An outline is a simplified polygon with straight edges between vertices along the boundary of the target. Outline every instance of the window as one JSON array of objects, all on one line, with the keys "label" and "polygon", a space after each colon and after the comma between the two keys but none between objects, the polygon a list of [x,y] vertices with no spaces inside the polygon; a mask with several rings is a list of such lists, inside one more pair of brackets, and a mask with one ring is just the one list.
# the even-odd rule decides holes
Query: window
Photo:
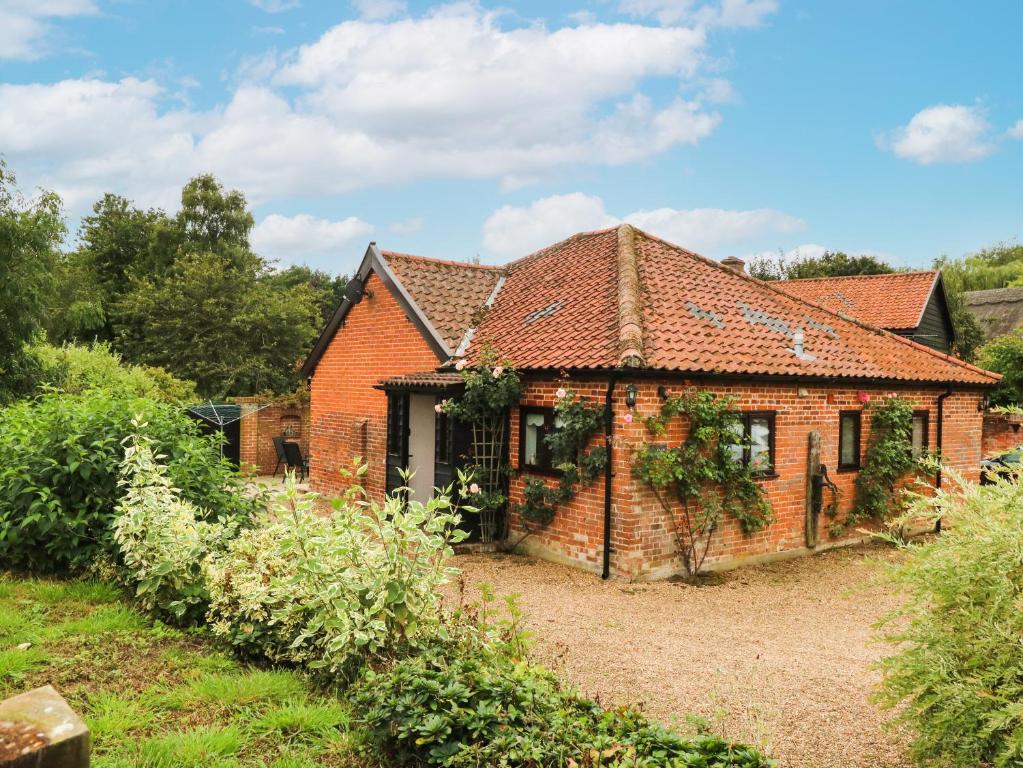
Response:
[{"label": "window", "polygon": [[[438,463],[449,463],[451,459],[451,434],[449,416],[445,412],[440,412],[436,414],[435,425],[435,438],[436,442],[435,451],[435,461]],[[440,398],[437,403],[441,403]]]},{"label": "window", "polygon": [[861,423],[862,415],[861,411],[840,411],[838,470],[854,470],[860,468],[861,438]]},{"label": "window", "polygon": [[561,425],[552,408],[532,407],[523,407],[520,412],[520,468],[541,472],[553,472],[551,452],[544,438],[547,434]]},{"label": "window", "polygon": [[912,419],[911,446],[912,454],[915,458],[921,456],[927,452],[929,445],[929,411],[914,411]]},{"label": "window", "polygon": [[740,420],[736,430],[741,430],[741,445],[732,446],[733,457],[751,468],[755,472],[763,474],[772,474],[775,466],[775,414],[771,412],[746,412],[739,414]]}]

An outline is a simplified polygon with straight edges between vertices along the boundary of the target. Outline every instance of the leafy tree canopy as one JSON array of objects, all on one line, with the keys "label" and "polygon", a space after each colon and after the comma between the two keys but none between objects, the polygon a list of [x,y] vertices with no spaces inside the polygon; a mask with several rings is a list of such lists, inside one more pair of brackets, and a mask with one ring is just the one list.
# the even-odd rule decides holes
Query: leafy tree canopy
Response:
[{"label": "leafy tree canopy", "polygon": [[996,405],[1016,405],[1023,404],[1023,330],[1018,329],[1010,333],[992,340],[979,349],[977,356],[980,366],[1003,375],[1003,380],[991,395],[991,402]]},{"label": "leafy tree canopy", "polygon": [[864,254],[852,256],[840,251],[827,251],[818,257],[796,256],[790,259],[781,252],[775,257],[758,257],[751,262],[749,269],[751,275],[763,280],[781,280],[858,275],[883,274],[895,272],[895,268],[874,256]]},{"label": "leafy tree canopy", "polygon": [[25,198],[17,189],[15,177],[0,159],[0,285],[0,402],[19,395],[27,382],[32,359],[26,354],[24,347],[40,329],[52,283],[53,269],[65,231],[61,203],[58,196],[49,192],[42,192],[32,199]]}]

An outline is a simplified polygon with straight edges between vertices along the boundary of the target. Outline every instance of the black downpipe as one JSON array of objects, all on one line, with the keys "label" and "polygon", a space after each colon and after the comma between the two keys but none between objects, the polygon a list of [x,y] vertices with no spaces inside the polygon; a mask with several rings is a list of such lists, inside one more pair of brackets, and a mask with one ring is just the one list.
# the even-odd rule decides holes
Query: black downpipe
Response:
[{"label": "black downpipe", "polygon": [[[953,394],[951,387],[947,387],[945,392],[938,395],[937,400],[937,405],[936,446],[939,462],[935,478],[936,489],[941,489],[942,485],[942,478],[941,463],[943,460],[943,422],[944,400]],[[942,520],[939,516],[935,523],[935,533],[941,533]]]},{"label": "black downpipe", "polygon": [[617,376],[612,375],[609,379],[605,399],[605,412],[604,416],[605,426],[606,462],[605,468],[604,489],[603,558],[601,578],[607,580],[610,575],[612,487],[613,443],[614,413],[613,404],[613,395],[617,381]]}]

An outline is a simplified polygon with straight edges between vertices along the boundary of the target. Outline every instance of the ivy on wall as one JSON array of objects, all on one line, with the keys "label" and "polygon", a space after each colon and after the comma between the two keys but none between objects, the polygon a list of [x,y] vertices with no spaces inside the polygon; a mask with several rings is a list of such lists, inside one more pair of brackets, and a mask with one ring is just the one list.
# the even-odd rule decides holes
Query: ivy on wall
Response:
[{"label": "ivy on wall", "polygon": [[686,437],[679,445],[669,446],[665,443],[645,443],[634,453],[633,474],[647,483],[672,523],[676,540],[688,575],[695,578],[700,572],[722,517],[731,516],[738,521],[743,532],[748,535],[768,525],[773,520],[770,504],[758,482],[758,471],[742,461],[744,449],[748,447],[739,412],[735,411],[735,399],[700,390],[690,389],[680,394],[666,397],[659,414],[645,420],[652,438],[664,438],[671,423],[679,417],[687,427]]}]

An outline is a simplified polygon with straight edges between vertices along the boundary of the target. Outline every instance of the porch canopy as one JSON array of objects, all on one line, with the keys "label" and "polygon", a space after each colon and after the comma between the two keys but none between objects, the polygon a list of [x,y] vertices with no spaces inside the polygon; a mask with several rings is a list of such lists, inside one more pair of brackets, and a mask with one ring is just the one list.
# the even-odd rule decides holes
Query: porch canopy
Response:
[{"label": "porch canopy", "polygon": [[388,378],[376,384],[374,388],[392,392],[412,392],[442,394],[447,391],[462,387],[464,383],[460,374],[452,371],[427,371],[417,373],[405,374]]}]

